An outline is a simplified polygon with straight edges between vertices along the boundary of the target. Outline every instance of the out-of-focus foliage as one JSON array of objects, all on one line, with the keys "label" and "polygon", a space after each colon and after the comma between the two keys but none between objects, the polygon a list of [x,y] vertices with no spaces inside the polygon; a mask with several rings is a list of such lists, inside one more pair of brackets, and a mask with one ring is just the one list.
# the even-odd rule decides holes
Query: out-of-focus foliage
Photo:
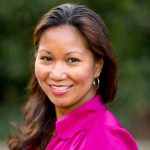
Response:
[{"label": "out-of-focus foliage", "polygon": [[1,98],[0,105],[0,139],[6,138],[10,127],[9,122],[14,120],[21,121],[21,117],[20,108],[27,98],[27,92],[26,90],[27,84],[31,76],[31,72],[29,68],[33,55],[33,51],[32,36],[34,28],[41,16],[54,6],[67,2],[72,2],[86,5],[99,13],[104,20],[110,32],[110,38],[118,60],[119,74],[119,80],[118,93],[116,99],[116,101],[109,106],[112,110],[119,118],[124,126],[130,130],[136,137],[150,137],[150,131],[146,130],[150,123],[150,91],[149,93],[150,85],[150,46],[149,42],[150,38],[150,0],[123,0],[119,1],[115,0],[79,0],[75,1],[53,0],[31,0],[33,1],[25,0],[1,0],[0,3],[0,72],[0,94]]}]

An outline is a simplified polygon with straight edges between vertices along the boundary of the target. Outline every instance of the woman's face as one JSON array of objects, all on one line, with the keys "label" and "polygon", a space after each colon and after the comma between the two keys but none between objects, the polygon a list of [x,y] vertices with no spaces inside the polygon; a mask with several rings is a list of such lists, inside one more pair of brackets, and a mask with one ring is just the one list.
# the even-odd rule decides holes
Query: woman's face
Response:
[{"label": "woman's face", "polygon": [[72,111],[73,109],[78,107],[86,102],[92,98],[96,93],[96,89],[92,83],[95,78],[99,76],[103,65],[103,60],[101,59],[96,62],[92,53],[88,48],[86,40],[83,36],[75,27],[67,25],[60,25],[62,26],[53,27],[46,29],[42,34],[40,39],[39,46],[36,57],[35,66],[35,73],[40,86],[53,104],[55,105],[56,111],[60,109],[68,111]]}]

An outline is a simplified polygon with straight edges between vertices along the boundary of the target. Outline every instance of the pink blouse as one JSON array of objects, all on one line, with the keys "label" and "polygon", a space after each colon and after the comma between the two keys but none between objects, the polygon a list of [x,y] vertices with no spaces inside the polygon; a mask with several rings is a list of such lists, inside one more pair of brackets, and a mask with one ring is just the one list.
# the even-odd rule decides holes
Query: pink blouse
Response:
[{"label": "pink blouse", "polygon": [[120,123],[118,121],[112,114],[105,106],[102,102],[101,97],[98,95],[92,99],[72,112],[68,114],[56,122],[56,134],[47,146],[46,150],[138,150],[137,145],[133,138],[129,133],[128,131],[121,127]]}]

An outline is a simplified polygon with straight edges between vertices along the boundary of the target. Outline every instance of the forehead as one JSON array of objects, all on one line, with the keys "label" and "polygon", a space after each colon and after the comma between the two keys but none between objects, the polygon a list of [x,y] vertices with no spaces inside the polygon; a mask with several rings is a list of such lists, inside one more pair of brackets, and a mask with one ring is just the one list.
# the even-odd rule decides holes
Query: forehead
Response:
[{"label": "forehead", "polygon": [[51,54],[56,55],[62,57],[66,55],[67,54],[77,53],[83,55],[83,57],[91,57],[93,60],[93,53],[89,47],[86,38],[82,34],[77,28],[70,25],[60,25],[62,26],[51,27],[47,29],[42,33],[41,38],[39,44],[39,46],[38,51],[45,50],[49,51]]},{"label": "forehead", "polygon": [[82,33],[75,27],[71,25],[60,25],[58,26],[50,27],[43,32],[40,38],[40,42],[39,44],[43,43],[44,41],[46,42],[50,41],[48,42],[54,43],[59,41],[64,44],[77,44],[88,47],[88,43],[86,39]]}]

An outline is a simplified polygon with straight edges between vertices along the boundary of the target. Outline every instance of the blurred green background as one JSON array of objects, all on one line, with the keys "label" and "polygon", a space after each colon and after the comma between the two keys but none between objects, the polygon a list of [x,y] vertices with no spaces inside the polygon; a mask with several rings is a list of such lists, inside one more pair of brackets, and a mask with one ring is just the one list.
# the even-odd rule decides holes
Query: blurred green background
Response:
[{"label": "blurred green background", "polygon": [[120,120],[124,127],[128,129],[136,138],[150,138],[150,129],[149,131],[150,123],[150,1],[148,0],[78,0],[74,1],[56,0],[0,0],[0,86],[0,140],[4,140],[7,139],[10,128],[10,122],[15,121],[22,122],[21,108],[28,96],[26,88],[32,72],[31,62],[33,57],[33,41],[32,37],[33,31],[38,21],[42,16],[45,13],[51,8],[62,3],[70,2],[84,4],[99,13],[104,20],[109,30],[113,48],[117,56],[119,71],[119,79],[118,92],[114,102],[110,103],[109,106],[113,112]]}]

